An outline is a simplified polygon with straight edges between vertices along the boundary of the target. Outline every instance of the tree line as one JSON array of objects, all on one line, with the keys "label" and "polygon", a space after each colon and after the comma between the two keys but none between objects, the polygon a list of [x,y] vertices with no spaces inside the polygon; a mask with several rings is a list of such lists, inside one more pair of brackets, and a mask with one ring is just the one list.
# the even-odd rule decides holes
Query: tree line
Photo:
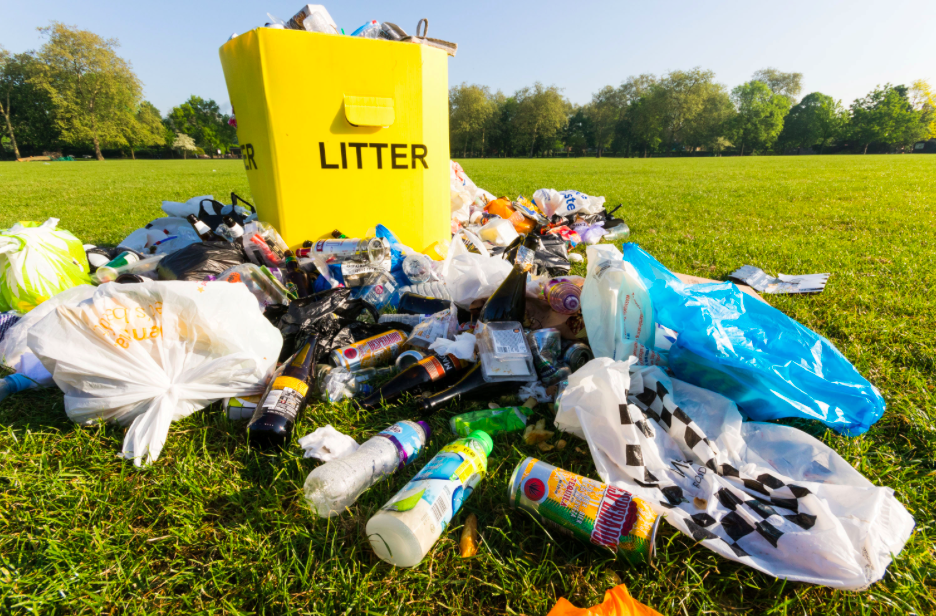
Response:
[{"label": "tree line", "polygon": [[[751,80],[730,90],[716,81],[713,71],[696,68],[659,76],[648,74],[630,77],[618,86],[604,86],[584,105],[572,105],[557,86],[538,83],[509,95],[478,85],[461,84],[450,89],[449,106],[452,156],[606,155],[635,156],[730,153],[739,155],[796,152],[900,152],[918,140],[936,137],[936,102],[927,82],[879,86],[847,108],[827,94],[813,92],[800,99],[802,75],[769,68],[755,72]],[[232,116],[222,113],[216,101],[193,96],[161,117],[159,110],[142,96],[143,86],[129,63],[117,55],[118,41],[55,22],[39,30],[47,38],[41,49],[13,55],[0,47],[0,150],[16,157],[46,152],[92,153],[100,160],[107,155],[153,157],[226,152],[238,142]]]},{"label": "tree line", "polygon": [[140,154],[150,157],[226,152],[238,142],[231,115],[222,113],[216,101],[193,96],[161,117],[159,110],[142,96],[143,85],[133,71],[131,65],[117,54],[118,41],[54,22],[39,30],[47,39],[39,50],[13,54],[0,47],[0,116],[3,124],[0,130],[2,150],[17,158],[47,152],[89,153],[103,161],[104,154],[134,157]]},{"label": "tree line", "polygon": [[619,86],[604,86],[584,105],[573,105],[564,97],[560,88],[536,83],[509,96],[484,86],[464,83],[449,90],[450,140],[453,156],[599,155],[637,156],[733,153],[737,155],[815,152],[901,152],[920,139],[936,138],[936,101],[926,80],[915,81],[911,86],[885,84],[845,108],[831,96],[816,91],[801,98],[803,74],[768,68],[755,72],[751,80],[730,90],[716,81],[713,71],[696,68],[687,71],[677,70],[662,76],[647,74],[630,77]]}]

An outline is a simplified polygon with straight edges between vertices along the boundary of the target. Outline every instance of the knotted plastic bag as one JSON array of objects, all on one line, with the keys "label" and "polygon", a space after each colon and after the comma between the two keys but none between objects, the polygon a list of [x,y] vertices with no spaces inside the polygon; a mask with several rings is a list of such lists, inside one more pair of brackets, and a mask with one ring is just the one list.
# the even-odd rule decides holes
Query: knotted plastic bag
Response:
[{"label": "knotted plastic bag", "polygon": [[15,310],[24,314],[60,292],[81,284],[91,284],[88,261],[81,241],[68,231],[56,228],[59,219],[51,218],[41,224],[33,222],[20,222],[0,233],[0,311]]},{"label": "knotted plastic bag", "polygon": [[131,425],[124,439],[123,455],[139,466],[156,461],[163,447],[172,421],[181,419],[221,398],[261,394],[268,375],[272,372],[283,341],[279,331],[264,318],[253,295],[244,286],[220,282],[154,282],[147,284],[103,284],[87,299],[62,304],[31,328],[27,343],[64,393],[65,410],[71,420],[85,425],[99,419]]}]

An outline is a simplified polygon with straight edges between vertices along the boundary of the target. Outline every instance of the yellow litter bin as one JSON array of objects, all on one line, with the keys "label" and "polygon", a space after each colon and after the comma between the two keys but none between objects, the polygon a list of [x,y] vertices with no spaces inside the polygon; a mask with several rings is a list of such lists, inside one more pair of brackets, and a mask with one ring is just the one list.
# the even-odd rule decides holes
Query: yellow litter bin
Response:
[{"label": "yellow litter bin", "polygon": [[229,40],[220,50],[221,62],[238,125],[238,136],[243,160],[260,219],[274,224],[290,247],[325,237],[336,227],[349,237],[361,237],[379,222],[390,228],[402,242],[417,250],[450,238],[449,151],[447,52],[424,45],[300,31],[259,28]]}]

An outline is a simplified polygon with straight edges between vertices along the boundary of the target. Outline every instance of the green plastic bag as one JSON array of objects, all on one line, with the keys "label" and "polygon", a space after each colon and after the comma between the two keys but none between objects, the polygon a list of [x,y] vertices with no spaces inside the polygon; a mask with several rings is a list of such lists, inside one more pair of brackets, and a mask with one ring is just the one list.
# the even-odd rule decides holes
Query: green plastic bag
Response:
[{"label": "green plastic bag", "polygon": [[55,228],[59,219],[51,218],[41,224],[34,222],[20,222],[8,229],[0,231],[0,311],[14,310],[24,314],[61,291],[83,284],[91,284],[88,261],[81,241],[68,231]]}]

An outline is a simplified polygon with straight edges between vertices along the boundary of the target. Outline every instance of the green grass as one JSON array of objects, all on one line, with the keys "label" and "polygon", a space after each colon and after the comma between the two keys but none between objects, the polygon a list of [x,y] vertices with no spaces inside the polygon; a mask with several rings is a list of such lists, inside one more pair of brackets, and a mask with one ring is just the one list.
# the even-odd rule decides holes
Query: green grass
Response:
[{"label": "green grass", "polygon": [[[928,614],[936,612],[936,564],[934,558],[936,327],[936,156],[843,156],[685,160],[464,161],[465,169],[477,184],[497,194],[530,194],[539,187],[572,188],[607,197],[633,229],[633,239],[673,270],[720,279],[742,264],[755,264],[770,273],[833,273],[825,292],[815,297],[770,297],[768,302],[827,337],[881,390],[889,404],[885,415],[866,435],[848,440],[806,422],[796,423],[824,440],[877,485],[890,486],[917,521],[916,531],[883,580],[861,594],[781,581],[725,560],[663,524],[656,567],[632,567],[585,543],[548,533],[524,514],[505,506],[506,483],[514,466],[528,454],[573,471],[596,476],[584,442],[546,455],[512,437],[497,437],[488,475],[463,508],[478,515],[483,543],[479,556],[465,561],[456,555],[462,512],[422,564],[411,570],[395,569],[373,557],[363,533],[366,521],[422,463],[362,495],[352,512],[326,522],[313,516],[301,498],[301,484],[314,465],[295,447],[278,458],[247,450],[243,424],[230,423],[215,405],[173,425],[160,461],[141,472],[118,458],[123,432],[115,427],[79,428],[66,418],[60,392],[28,392],[0,404],[0,613],[106,613],[545,614],[560,595],[579,605],[592,605],[620,578],[637,598],[666,614]],[[239,161],[0,163],[0,226],[54,216],[86,242],[112,244],[159,214],[160,201],[209,193],[250,195]],[[302,435],[327,422],[363,441],[390,422],[413,416],[408,402],[363,415],[345,404],[311,406],[297,429]],[[433,422],[435,433],[427,458],[447,442],[447,411]]]}]

